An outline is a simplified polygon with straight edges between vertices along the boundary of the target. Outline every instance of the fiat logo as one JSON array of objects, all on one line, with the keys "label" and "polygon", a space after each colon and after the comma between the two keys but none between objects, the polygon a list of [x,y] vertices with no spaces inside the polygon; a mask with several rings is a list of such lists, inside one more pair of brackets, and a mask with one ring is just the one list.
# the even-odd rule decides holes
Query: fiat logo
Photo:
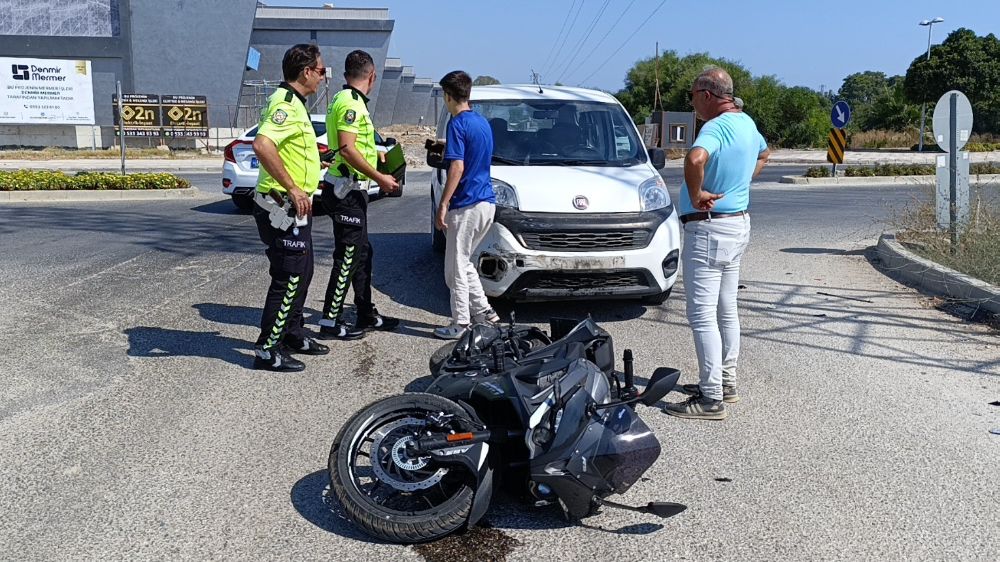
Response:
[{"label": "fiat logo", "polygon": [[573,200],[573,205],[576,209],[581,210],[586,210],[589,206],[589,202],[588,198],[582,195],[577,195]]}]

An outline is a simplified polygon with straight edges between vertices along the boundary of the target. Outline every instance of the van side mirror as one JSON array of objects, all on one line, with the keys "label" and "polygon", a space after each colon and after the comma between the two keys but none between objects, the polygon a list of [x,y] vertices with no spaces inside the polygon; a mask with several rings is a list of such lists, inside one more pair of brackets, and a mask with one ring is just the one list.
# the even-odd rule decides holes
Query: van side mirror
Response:
[{"label": "van side mirror", "polygon": [[441,170],[447,168],[444,158],[445,145],[443,141],[439,141],[430,139],[426,139],[425,143],[426,155],[426,162],[428,166]]},{"label": "van side mirror", "polygon": [[651,163],[656,170],[660,170],[664,168],[666,163],[666,155],[664,150],[660,148],[648,148],[647,150]]},{"label": "van side mirror", "polygon": [[638,397],[641,402],[647,406],[652,406],[655,404],[674,388],[681,374],[680,370],[666,367],[660,367],[655,370],[644,390]]}]

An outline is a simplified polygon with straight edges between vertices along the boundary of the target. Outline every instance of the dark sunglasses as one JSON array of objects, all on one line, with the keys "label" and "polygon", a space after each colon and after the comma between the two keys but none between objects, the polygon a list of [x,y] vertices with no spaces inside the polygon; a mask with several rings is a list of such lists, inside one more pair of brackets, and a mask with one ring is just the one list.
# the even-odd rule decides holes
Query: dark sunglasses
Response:
[{"label": "dark sunglasses", "polygon": [[694,93],[707,92],[712,96],[724,100],[729,100],[729,98],[715,94],[707,89],[698,89],[693,92],[689,91],[686,93],[687,97],[687,101],[690,103],[694,100]]},{"label": "dark sunglasses", "polygon": [[327,72],[327,68],[325,67],[318,68],[316,67],[307,67],[314,71],[318,73],[321,77],[325,77]]}]

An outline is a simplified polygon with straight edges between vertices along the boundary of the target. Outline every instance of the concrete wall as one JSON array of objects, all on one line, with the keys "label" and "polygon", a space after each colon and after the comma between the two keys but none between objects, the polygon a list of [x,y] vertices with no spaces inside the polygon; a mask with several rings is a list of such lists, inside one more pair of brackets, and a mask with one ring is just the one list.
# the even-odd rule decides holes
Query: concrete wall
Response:
[{"label": "concrete wall", "polygon": [[[329,68],[327,86],[309,100],[313,113],[325,113],[326,106],[343,84],[344,61],[348,53],[356,49],[361,49],[371,54],[377,69],[382,69],[385,62],[394,21],[388,19],[388,11],[383,9],[320,9],[298,8],[258,8],[249,44],[262,53],[258,71],[245,71],[244,80],[282,81],[281,61],[288,48],[297,43],[314,43],[318,45],[325,65]],[[381,83],[377,80],[375,88],[369,97],[373,106],[377,102]]]},{"label": "concrete wall", "polygon": [[423,124],[436,128],[441,112],[447,112],[447,107],[445,106],[440,85],[434,84],[431,91],[428,105],[424,113],[425,117]]},{"label": "concrete wall", "polygon": [[392,123],[393,116],[403,68],[398,59],[387,59],[385,66],[379,76],[380,87],[378,100],[373,106],[373,120],[378,127],[383,127]]},{"label": "concrete wall", "polygon": [[138,93],[188,95],[205,95],[209,105],[209,127],[226,127],[229,120],[223,106],[235,106],[238,102],[241,84],[256,7],[256,0],[130,0],[132,68],[134,91]]},{"label": "concrete wall", "polygon": [[412,67],[404,66],[401,74],[392,116],[391,124],[398,124],[405,123],[403,117],[406,110],[406,105],[409,101],[412,94],[413,85],[415,78]]},{"label": "concrete wall", "polygon": [[[103,37],[0,35],[0,55],[41,58],[86,59],[92,62],[96,128],[67,125],[28,125],[3,128],[0,132],[0,145],[91,147],[94,142],[106,147],[114,143],[112,98],[116,81],[120,80],[125,93],[205,95],[209,101],[209,127],[226,126],[226,114],[219,107],[238,104],[240,86],[256,4],[255,0],[117,0],[115,35]],[[56,8],[64,8],[64,0],[37,0]],[[149,139],[130,139],[128,143],[146,147]]]},{"label": "concrete wall", "polygon": [[407,96],[398,98],[394,119],[396,123],[403,124],[427,124],[430,119],[427,110],[430,100],[430,93],[434,84],[428,79],[415,79],[410,90],[405,94]]}]

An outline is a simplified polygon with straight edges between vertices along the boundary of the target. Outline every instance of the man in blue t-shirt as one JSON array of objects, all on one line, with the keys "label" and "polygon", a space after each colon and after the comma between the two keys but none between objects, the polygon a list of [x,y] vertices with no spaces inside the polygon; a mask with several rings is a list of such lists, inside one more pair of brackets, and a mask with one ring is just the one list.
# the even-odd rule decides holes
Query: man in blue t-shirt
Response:
[{"label": "man in blue t-shirt", "polygon": [[435,219],[435,227],[446,233],[445,279],[450,291],[451,324],[434,330],[435,336],[445,339],[457,339],[464,333],[473,319],[499,322],[499,317],[487,300],[476,268],[472,261],[472,253],[485,237],[493,222],[495,207],[495,199],[490,174],[493,145],[492,129],[485,118],[471,110],[469,103],[472,81],[468,74],[462,71],[449,72],[440,82],[446,105],[452,116],[447,127],[444,161],[449,162],[447,179]]},{"label": "man in blue t-shirt", "polygon": [[689,98],[699,118],[706,121],[685,160],[683,185],[680,191],[679,211],[684,230],[682,265],[688,321],[693,331],[699,366],[699,384],[683,385],[683,389],[693,396],[688,401],[665,405],[664,412],[681,418],[722,420],[728,416],[724,403],[736,403],[739,399],[736,387],[736,369],[740,346],[740,329],[737,311],[737,294],[741,258],[748,245],[750,232],[749,203],[750,181],[761,171],[769,155],[766,143],[752,119],[742,111],[742,102],[734,98],[732,78],[722,68],[711,68],[702,73],[694,82]]}]

